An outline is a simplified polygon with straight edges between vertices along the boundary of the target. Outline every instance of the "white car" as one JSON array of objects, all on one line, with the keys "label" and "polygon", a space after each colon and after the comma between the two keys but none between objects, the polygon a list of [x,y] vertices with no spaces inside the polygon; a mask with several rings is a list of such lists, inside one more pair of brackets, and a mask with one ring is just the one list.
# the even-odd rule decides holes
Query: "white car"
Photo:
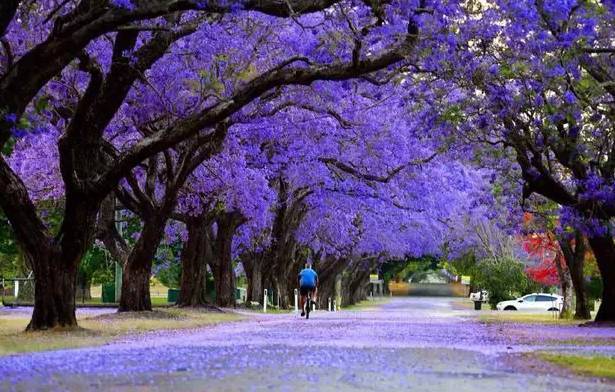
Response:
[{"label": "white car", "polygon": [[561,311],[563,304],[563,297],[555,294],[537,293],[532,293],[517,299],[513,300],[499,302],[496,306],[497,310],[520,311]]}]

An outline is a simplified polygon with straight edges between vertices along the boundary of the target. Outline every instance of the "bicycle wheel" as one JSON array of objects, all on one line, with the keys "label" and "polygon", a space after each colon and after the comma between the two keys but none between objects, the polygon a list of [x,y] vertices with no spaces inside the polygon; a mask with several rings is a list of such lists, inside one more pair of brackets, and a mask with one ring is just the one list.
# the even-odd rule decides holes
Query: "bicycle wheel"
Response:
[{"label": "bicycle wheel", "polygon": [[309,319],[309,316],[311,308],[311,293],[308,293],[306,301],[306,305],[305,314],[306,319]]}]

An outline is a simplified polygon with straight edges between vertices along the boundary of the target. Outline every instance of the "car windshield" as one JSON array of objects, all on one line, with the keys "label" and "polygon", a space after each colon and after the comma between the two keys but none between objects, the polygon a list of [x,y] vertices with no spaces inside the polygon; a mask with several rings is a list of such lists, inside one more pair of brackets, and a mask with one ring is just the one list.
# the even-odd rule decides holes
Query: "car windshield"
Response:
[{"label": "car windshield", "polygon": [[535,302],[536,300],[537,295],[529,295],[522,298],[524,301],[525,302]]}]

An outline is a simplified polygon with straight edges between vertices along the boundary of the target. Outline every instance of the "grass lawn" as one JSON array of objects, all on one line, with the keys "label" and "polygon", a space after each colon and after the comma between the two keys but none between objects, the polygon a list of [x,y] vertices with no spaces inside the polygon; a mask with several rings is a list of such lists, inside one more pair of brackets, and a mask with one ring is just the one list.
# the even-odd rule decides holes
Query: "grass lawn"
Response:
[{"label": "grass lawn", "polygon": [[590,357],[584,356],[569,355],[546,353],[539,353],[538,356],[540,359],[568,369],[578,374],[599,377],[615,379],[615,357],[599,356]]},{"label": "grass lawn", "polygon": [[[98,297],[92,297],[90,300],[84,301],[77,300],[76,303],[78,306],[81,305],[85,306],[92,305],[100,305],[105,304],[111,306],[117,305],[117,303],[103,303],[102,298]],[[164,307],[169,306],[174,304],[168,302],[166,297],[151,297],[152,306],[157,307]],[[4,301],[9,304],[15,303],[15,297],[9,296],[5,296]],[[30,305],[33,301],[21,301]],[[20,301],[17,300],[18,305]]]},{"label": "grass lawn", "polygon": [[79,329],[68,331],[23,332],[30,318],[0,318],[0,355],[6,355],[14,353],[100,345],[111,342],[116,339],[125,335],[157,330],[194,328],[224,322],[240,320],[243,316],[233,313],[208,312],[204,310],[181,309],[174,308],[170,309],[158,309],[152,312],[128,313],[115,313],[79,318]]},{"label": "grass lawn", "polygon": [[566,319],[555,318],[551,312],[537,313],[529,313],[509,311],[479,311],[475,313],[479,314],[479,321],[490,323],[512,323],[535,324],[546,324],[569,325],[577,325],[587,321],[580,320]]}]

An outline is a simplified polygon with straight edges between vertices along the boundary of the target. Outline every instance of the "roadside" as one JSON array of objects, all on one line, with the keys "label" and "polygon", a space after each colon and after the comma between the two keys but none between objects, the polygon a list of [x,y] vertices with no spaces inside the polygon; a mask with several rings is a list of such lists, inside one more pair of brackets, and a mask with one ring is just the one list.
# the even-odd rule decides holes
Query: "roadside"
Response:
[{"label": "roadside", "polygon": [[[505,336],[512,345],[527,347],[527,352],[520,354],[512,354],[507,361],[516,368],[546,374],[563,374],[571,372],[577,375],[615,383],[615,328],[595,326],[589,327],[581,326],[587,321],[568,319],[561,319],[550,313],[523,312],[483,310],[476,312],[469,313],[469,317],[478,321],[492,336]],[[470,301],[459,301],[454,306],[458,308],[469,308]]]},{"label": "roadside", "polygon": [[66,331],[59,330],[36,332],[24,332],[30,317],[31,308],[0,308],[0,356],[18,353],[96,346],[108,344],[130,335],[136,335],[152,331],[198,328],[219,323],[242,320],[246,317],[232,311],[219,312],[202,309],[173,308],[157,309],[152,312],[128,313],[116,313],[116,309],[84,308],[76,310],[80,328],[76,330]]},{"label": "roadside", "polygon": [[[382,304],[362,303],[357,307],[368,311],[317,312],[308,321],[295,314],[264,314],[256,312],[233,312],[230,316],[246,318],[239,323],[212,319],[217,315],[205,312],[199,322],[199,315],[170,314],[166,311],[184,311],[174,308],[149,314],[149,318],[103,313],[100,308],[79,316],[83,325],[110,323],[112,331],[104,332],[97,326],[94,346],[90,335],[84,336],[82,347],[63,351],[62,347],[76,347],[74,341],[55,350],[0,356],[0,367],[4,371],[0,389],[13,390],[173,390],[294,390],[371,390],[378,389],[431,391],[436,390],[474,391],[489,390],[535,392],[550,391],[612,391],[615,384],[602,376],[581,376],[567,370],[564,364],[552,364],[539,356],[543,353],[585,356],[615,354],[615,345],[595,344],[590,339],[612,340],[615,336],[614,329],[580,328],[575,326],[509,322],[491,323],[482,322],[473,310],[454,309],[455,298],[395,297]],[[549,339],[535,339],[532,334],[549,335]],[[130,323],[130,330],[122,331],[124,321]],[[21,321],[25,327],[25,315],[17,313]],[[575,344],[583,339],[584,345]]]}]

